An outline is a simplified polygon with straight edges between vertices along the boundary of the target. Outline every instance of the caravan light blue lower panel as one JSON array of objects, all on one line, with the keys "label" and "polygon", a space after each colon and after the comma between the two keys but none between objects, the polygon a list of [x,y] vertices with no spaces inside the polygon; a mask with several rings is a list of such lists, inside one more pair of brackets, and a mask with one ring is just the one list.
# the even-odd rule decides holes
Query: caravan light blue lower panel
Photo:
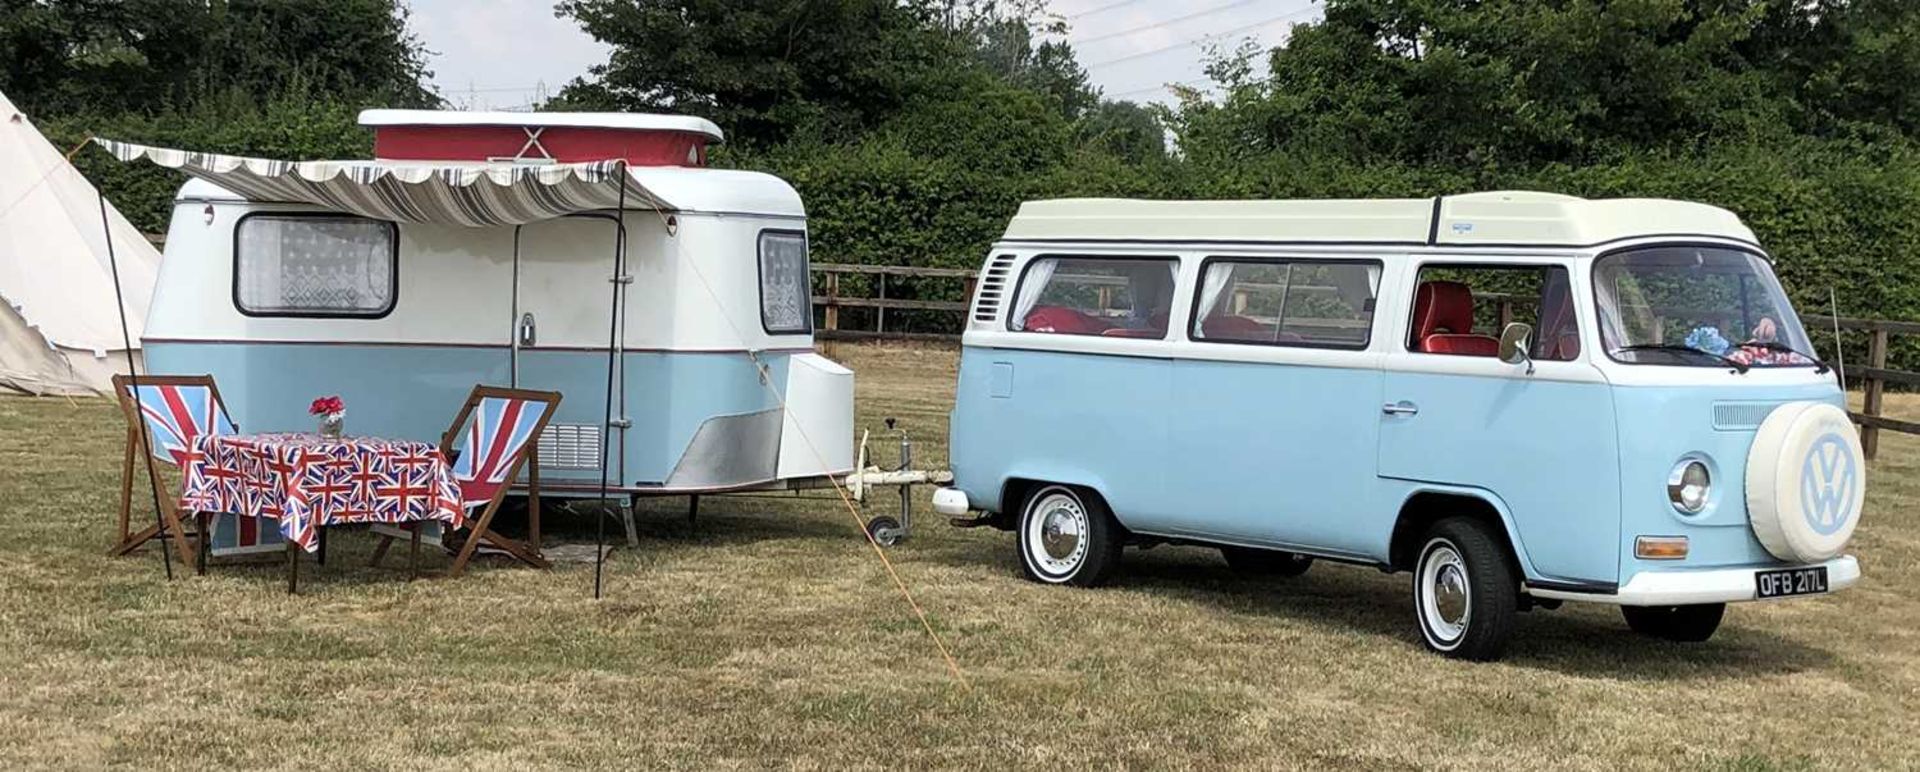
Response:
[{"label": "caravan light blue lower panel", "polygon": [[[348,405],[347,431],[436,443],[471,388],[477,384],[505,385],[509,380],[509,349],[471,346],[176,342],[152,342],[143,351],[152,374],[213,374],[234,419],[245,432],[313,431],[314,421],[305,411],[314,397],[338,393]],[[623,395],[617,395],[613,414],[632,421],[623,446],[609,457],[625,464],[612,482],[629,485],[658,484],[666,479],[702,423],[711,418],[776,409],[779,404],[774,392],[761,383],[753,361],[740,352],[630,352],[622,355]],[[527,350],[522,353],[520,386],[562,392],[564,400],[554,422],[599,425],[603,419],[607,356],[604,352]],[[775,388],[784,388],[788,354],[761,354]],[[549,472],[549,479],[599,480],[597,472]]]}]

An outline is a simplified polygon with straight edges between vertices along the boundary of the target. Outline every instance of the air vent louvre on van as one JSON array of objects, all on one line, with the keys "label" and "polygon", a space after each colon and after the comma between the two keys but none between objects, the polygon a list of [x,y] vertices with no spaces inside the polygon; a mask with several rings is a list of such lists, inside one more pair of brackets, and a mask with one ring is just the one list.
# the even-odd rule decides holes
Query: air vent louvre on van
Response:
[{"label": "air vent louvre on van", "polygon": [[1000,255],[991,261],[981,275],[977,286],[973,320],[983,322],[993,321],[1004,301],[1008,288],[1014,257],[1010,255]]},{"label": "air vent louvre on van", "polygon": [[1724,402],[1713,404],[1713,427],[1717,430],[1739,430],[1756,429],[1779,404],[1773,402],[1757,403]]},{"label": "air vent louvre on van", "polygon": [[570,424],[550,423],[543,432],[538,445],[537,459],[542,470],[599,470],[601,449],[604,444],[600,427],[592,424]]}]

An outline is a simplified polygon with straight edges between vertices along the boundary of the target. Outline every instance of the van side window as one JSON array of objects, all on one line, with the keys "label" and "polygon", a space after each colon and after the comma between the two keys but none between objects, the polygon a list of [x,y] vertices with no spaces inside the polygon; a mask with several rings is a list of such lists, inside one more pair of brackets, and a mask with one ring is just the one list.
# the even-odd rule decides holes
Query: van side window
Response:
[{"label": "van side window", "polygon": [[1498,354],[1498,336],[1505,325],[1516,321],[1530,324],[1534,330],[1530,354],[1537,361],[1571,361],[1579,355],[1580,343],[1568,271],[1561,267],[1535,266],[1464,266],[1438,265],[1422,267],[1416,287],[1408,343],[1409,351],[1437,354],[1492,357]]},{"label": "van side window", "polygon": [[245,216],[236,227],[234,300],[241,313],[254,316],[296,316],[381,317],[393,310],[397,286],[397,228],[393,223],[352,216],[332,215],[254,215]]},{"label": "van side window", "polygon": [[1381,266],[1377,263],[1310,261],[1271,261],[1216,259],[1206,261],[1190,335],[1197,341],[1249,344],[1363,349],[1368,345]]},{"label": "van side window", "polygon": [[1023,271],[1009,323],[1011,331],[1131,338],[1164,339],[1167,333],[1178,262],[1169,258],[1142,259],[1047,256],[1032,260]]}]

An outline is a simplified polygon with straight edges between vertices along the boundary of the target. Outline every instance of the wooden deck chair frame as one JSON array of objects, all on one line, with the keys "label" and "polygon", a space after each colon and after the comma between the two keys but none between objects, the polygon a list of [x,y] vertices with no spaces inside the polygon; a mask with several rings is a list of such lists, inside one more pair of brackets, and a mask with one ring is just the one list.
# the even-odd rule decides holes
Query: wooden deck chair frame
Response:
[{"label": "wooden deck chair frame", "polygon": [[[196,561],[197,550],[189,546],[178,505],[178,496],[164,491],[145,422],[140,414],[137,398],[128,392],[136,380],[123,374],[113,376],[111,380],[119,407],[128,424],[117,525],[119,541],[108,551],[110,556],[124,555],[159,536],[163,527],[184,565]],[[135,456],[144,457],[149,479],[160,508],[163,523],[147,526],[138,532],[131,530],[131,512]],[[212,375],[148,375],[137,378],[139,386],[203,386],[209,389],[215,408],[232,421]],[[195,539],[201,538],[196,530]]]},{"label": "wooden deck chair frame", "polygon": [[[539,440],[563,398],[559,392],[519,389],[476,385],[442,437],[440,447],[443,456],[452,461],[455,446],[472,413],[483,400],[491,398],[522,400],[543,403],[546,408],[531,430],[531,435],[510,463],[506,476],[506,481],[486,504],[477,519],[472,521],[471,532],[448,571],[450,577],[460,576],[471,558],[483,541],[525,563],[538,568],[549,568],[551,563],[540,553],[540,509],[538,448]],[[524,542],[506,537],[490,529],[491,521],[524,467],[528,468],[529,516],[529,540]],[[396,537],[384,534],[370,563],[377,565],[381,561]],[[412,524],[411,552],[413,563],[417,567],[420,536],[417,524]]]}]

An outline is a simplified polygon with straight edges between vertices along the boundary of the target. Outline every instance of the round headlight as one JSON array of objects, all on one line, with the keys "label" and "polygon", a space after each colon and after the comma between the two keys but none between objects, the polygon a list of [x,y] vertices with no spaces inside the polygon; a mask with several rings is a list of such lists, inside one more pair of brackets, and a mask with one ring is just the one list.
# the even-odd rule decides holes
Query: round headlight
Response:
[{"label": "round headlight", "polygon": [[1670,471],[1667,488],[1670,501],[1676,510],[1684,514],[1698,514],[1707,506],[1711,488],[1710,476],[1706,464],[1696,459],[1684,459]]}]

